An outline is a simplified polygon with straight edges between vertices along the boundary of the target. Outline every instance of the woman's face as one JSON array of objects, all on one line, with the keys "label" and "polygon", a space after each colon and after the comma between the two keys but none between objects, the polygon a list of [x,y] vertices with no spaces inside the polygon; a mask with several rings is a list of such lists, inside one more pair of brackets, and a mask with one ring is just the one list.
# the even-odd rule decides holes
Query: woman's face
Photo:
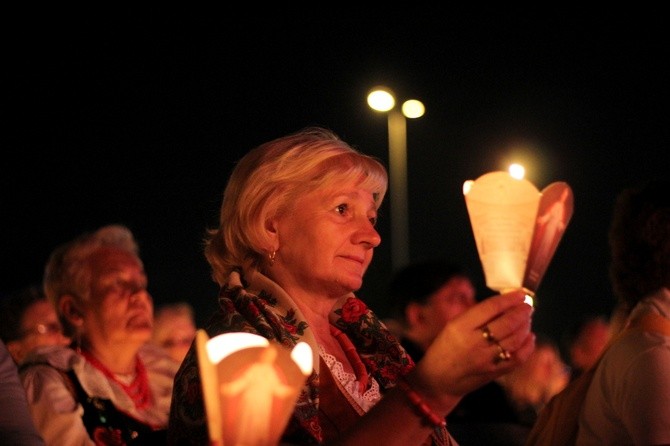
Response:
[{"label": "woman's face", "polygon": [[40,346],[49,345],[68,345],[71,340],[63,335],[63,331],[56,312],[52,304],[46,299],[35,300],[31,305],[27,307],[20,321],[21,333],[21,338],[16,340],[8,341],[7,346],[17,362],[21,362],[30,351]]},{"label": "woman's face", "polygon": [[90,301],[83,310],[84,334],[90,343],[97,347],[124,344],[138,348],[151,338],[153,326],[153,301],[147,290],[147,279],[142,266],[132,254],[118,248],[104,247],[93,253],[90,259],[92,277]]},{"label": "woman's face", "polygon": [[426,304],[421,306],[423,315],[421,319],[422,323],[426,324],[426,328],[431,329],[434,337],[440,333],[446,324],[476,304],[476,292],[470,278],[463,276],[454,276],[446,282],[428,298]]},{"label": "woman's face", "polygon": [[269,275],[287,290],[301,289],[312,294],[326,294],[332,297],[337,297],[361,288],[363,276],[371,261],[374,248],[379,245],[381,239],[374,227],[377,216],[377,212],[372,194],[368,191],[360,188],[353,179],[328,190],[316,190],[305,195],[295,201],[291,209],[275,221],[275,228],[278,239],[278,246],[275,264],[269,268]]}]

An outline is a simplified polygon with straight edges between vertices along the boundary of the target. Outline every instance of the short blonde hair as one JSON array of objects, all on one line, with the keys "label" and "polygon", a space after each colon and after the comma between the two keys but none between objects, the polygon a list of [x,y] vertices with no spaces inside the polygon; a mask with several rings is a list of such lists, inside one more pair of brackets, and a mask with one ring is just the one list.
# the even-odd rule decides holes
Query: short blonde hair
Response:
[{"label": "short blonde hair", "polygon": [[62,295],[71,295],[78,305],[83,305],[90,300],[92,274],[89,265],[90,255],[102,247],[111,246],[121,248],[135,255],[140,265],[142,264],[139,254],[139,249],[131,231],[123,225],[107,225],[94,232],[82,234],[73,240],[58,247],[52,252],[46,265],[43,283],[45,295],[54,306],[67,335],[72,335],[74,328],[62,314],[58,304]]},{"label": "short blonde hair", "polygon": [[387,171],[378,159],[361,153],[342,140],[332,131],[318,127],[309,127],[300,131],[265,143],[248,152],[238,163],[232,173],[223,195],[218,228],[209,230],[205,243],[205,255],[212,268],[212,277],[219,285],[223,284],[233,269],[240,268],[244,271],[261,266],[272,249],[264,231],[267,220],[288,210],[297,197],[318,189],[330,187],[344,180],[360,178],[360,186],[373,194],[375,204],[378,209],[386,193],[388,181]]}]

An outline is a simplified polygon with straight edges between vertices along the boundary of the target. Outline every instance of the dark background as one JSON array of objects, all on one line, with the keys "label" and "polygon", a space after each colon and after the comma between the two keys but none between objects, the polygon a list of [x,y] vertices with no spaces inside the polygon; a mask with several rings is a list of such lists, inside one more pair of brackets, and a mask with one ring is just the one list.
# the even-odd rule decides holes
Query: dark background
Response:
[{"label": "dark background", "polygon": [[[607,275],[607,231],[615,196],[624,187],[668,174],[668,32],[661,10],[537,10],[510,7],[473,10],[406,10],[381,16],[356,10],[316,12],[261,10],[246,18],[228,11],[127,9],[119,11],[41,10],[8,13],[4,57],[7,126],[0,180],[2,205],[2,274],[0,290],[5,293],[39,281],[50,250],[84,231],[114,222],[129,225],[138,239],[156,304],[186,299],[195,305],[199,323],[215,308],[217,291],[202,253],[204,230],[217,222],[221,194],[233,165],[249,148],[309,125],[327,126],[356,147],[387,162],[386,117],[367,108],[367,90],[380,83],[394,89],[400,99],[419,98],[426,104],[426,116],[408,123],[408,162],[411,259],[445,256],[472,269],[481,299],[493,293],[484,284],[462,192],[463,182],[520,160],[527,167],[527,178],[541,189],[555,181],[565,181],[574,189],[574,216],[540,287],[534,322],[537,331],[557,337],[573,319],[590,312],[609,313],[614,303]],[[387,313],[387,284],[391,271],[388,199],[381,210],[380,232],[384,241],[377,251],[360,296],[384,317]]]}]

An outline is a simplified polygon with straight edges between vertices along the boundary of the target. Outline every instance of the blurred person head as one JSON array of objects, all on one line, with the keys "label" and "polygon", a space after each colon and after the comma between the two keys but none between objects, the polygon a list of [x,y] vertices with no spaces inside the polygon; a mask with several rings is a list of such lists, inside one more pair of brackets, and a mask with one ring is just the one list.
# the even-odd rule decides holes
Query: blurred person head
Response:
[{"label": "blurred person head", "polygon": [[64,336],[62,326],[59,321],[54,307],[46,298],[40,286],[32,285],[14,292],[4,298],[0,305],[0,337],[5,343],[9,352],[16,363],[21,363],[28,353],[37,347],[47,345],[69,345],[70,339]]},{"label": "blurred person head", "polygon": [[131,231],[123,225],[109,225],[90,233],[86,233],[55,249],[52,253],[45,268],[44,285],[46,296],[55,307],[67,334],[73,338],[78,347],[96,356],[105,356],[108,352],[126,353],[132,357],[141,346],[151,339],[153,327],[153,301],[147,290],[147,279],[136,242]]},{"label": "blurred person head", "polygon": [[614,293],[625,308],[632,309],[640,300],[663,287],[670,288],[670,180],[652,180],[641,186],[626,189],[618,195],[609,232],[609,241],[611,252],[610,276]]},{"label": "blurred person head", "polygon": [[426,350],[448,322],[476,304],[476,291],[465,269],[459,265],[453,264],[441,259],[432,259],[411,264],[396,272],[393,277],[390,284],[390,295],[393,301],[395,314],[402,331],[402,335]]},{"label": "blurred person head", "polygon": [[607,344],[611,336],[611,328],[608,319],[602,315],[589,315],[574,323],[566,332],[563,339],[564,347],[567,359],[572,371],[574,377],[593,366],[597,361]]},{"label": "blurred person head", "polygon": [[181,363],[189,349],[195,337],[196,331],[196,327],[193,307],[188,302],[176,302],[162,305],[156,308],[154,319],[154,329],[152,338],[152,342],[167,350],[171,357]]}]

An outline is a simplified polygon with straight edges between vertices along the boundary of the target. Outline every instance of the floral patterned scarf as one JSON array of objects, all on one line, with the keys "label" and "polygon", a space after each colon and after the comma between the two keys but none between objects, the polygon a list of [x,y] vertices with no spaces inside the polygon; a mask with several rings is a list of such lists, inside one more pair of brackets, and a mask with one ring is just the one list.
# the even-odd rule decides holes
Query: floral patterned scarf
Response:
[{"label": "floral patterned scarf", "polygon": [[[305,341],[312,347],[314,370],[300,394],[292,417],[282,438],[282,442],[305,445],[317,445],[324,441],[318,415],[319,395],[319,349],[313,334],[304,318],[293,301],[277,284],[258,272],[253,272],[246,282],[239,272],[232,272],[228,281],[221,289],[219,297],[219,309],[205,325],[209,338],[228,332],[248,332],[258,334],[292,349],[298,342]],[[330,317],[330,322],[341,330],[350,338],[367,369],[368,374],[377,380],[382,391],[394,387],[398,377],[408,373],[415,365],[397,339],[362,301],[352,294],[345,297],[335,305]],[[201,386],[195,349],[191,348],[176,377],[169,424],[169,444],[204,444],[208,442]],[[447,444],[448,435],[444,429],[438,429],[433,437],[436,445]]]}]

